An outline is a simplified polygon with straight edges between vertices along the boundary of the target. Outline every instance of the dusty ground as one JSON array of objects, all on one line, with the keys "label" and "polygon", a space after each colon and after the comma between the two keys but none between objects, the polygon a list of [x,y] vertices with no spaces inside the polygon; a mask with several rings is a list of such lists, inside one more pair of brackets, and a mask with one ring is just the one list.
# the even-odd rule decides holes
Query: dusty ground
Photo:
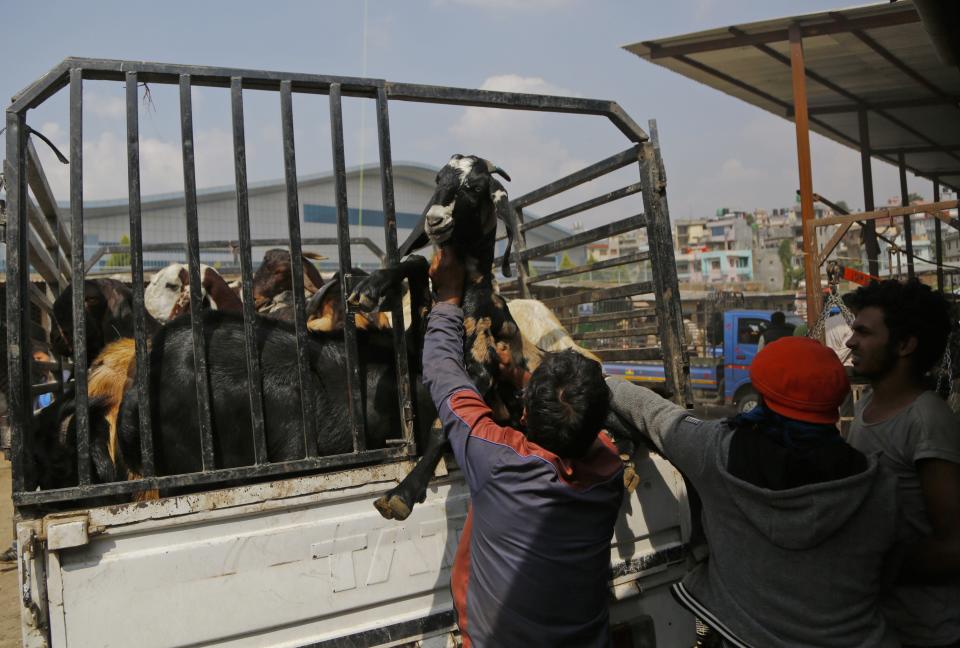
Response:
[{"label": "dusty ground", "polygon": [[[17,572],[15,563],[0,562],[0,648],[19,648],[21,644],[20,639],[19,612],[17,604]],[[12,520],[11,479],[10,463],[0,453],[0,552],[5,551],[10,545],[12,538]]]}]

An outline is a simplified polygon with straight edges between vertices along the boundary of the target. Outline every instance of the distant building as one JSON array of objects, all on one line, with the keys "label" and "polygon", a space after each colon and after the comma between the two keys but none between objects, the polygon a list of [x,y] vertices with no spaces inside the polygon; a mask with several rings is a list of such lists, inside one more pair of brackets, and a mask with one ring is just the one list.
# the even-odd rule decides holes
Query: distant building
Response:
[{"label": "distant building", "polygon": [[[347,169],[347,202],[351,237],[368,239],[374,247],[382,251],[385,247],[384,221],[379,166]],[[337,238],[334,177],[332,173],[299,177],[298,182],[298,220],[302,238]],[[402,243],[417,223],[435,188],[435,168],[418,164],[398,163],[393,166],[394,195],[398,243]],[[249,183],[248,193],[251,239],[287,239],[289,235],[286,187],[282,180]],[[185,200],[182,193],[143,196],[141,200],[143,244],[186,242]],[[85,201],[84,207],[85,258],[89,260],[103,247],[120,244],[129,233],[129,215],[127,199],[106,201]],[[197,190],[198,229],[201,242],[238,240],[236,189],[228,186]],[[144,252],[144,267],[149,273],[174,261],[185,262],[186,255],[182,248]],[[570,235],[566,229],[548,223],[525,233],[528,249]],[[221,248],[214,250],[201,250],[201,262],[231,268],[240,267],[236,250]],[[353,267],[372,269],[380,266],[378,255],[367,246],[355,243],[350,249]],[[125,255],[102,255],[93,268],[93,272],[124,271],[129,262]],[[337,245],[305,245],[305,248],[330,258],[317,264],[326,272],[337,269]],[[531,262],[534,272],[548,272],[557,269],[563,256],[562,251]],[[586,262],[586,249],[580,246],[565,252],[577,266]],[[255,268],[268,247],[286,247],[282,244],[254,247],[252,256]],[[61,213],[69,219],[69,204],[60,204]],[[498,253],[502,253],[505,241],[498,242]],[[527,212],[527,219],[534,219],[536,214]],[[5,270],[5,255],[1,264]]]}]

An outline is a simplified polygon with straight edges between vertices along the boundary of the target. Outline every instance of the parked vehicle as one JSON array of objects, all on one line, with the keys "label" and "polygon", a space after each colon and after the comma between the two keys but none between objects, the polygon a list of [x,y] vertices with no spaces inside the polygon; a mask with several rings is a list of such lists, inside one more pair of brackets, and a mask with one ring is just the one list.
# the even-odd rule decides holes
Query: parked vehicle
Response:
[{"label": "parked vehicle", "polygon": [[[723,344],[713,349],[714,353],[710,357],[690,358],[690,383],[695,403],[702,404],[723,404],[737,407],[738,412],[747,412],[758,404],[758,395],[749,378],[749,368],[757,352],[761,335],[768,328],[773,310],[729,310],[723,314]],[[656,363],[604,363],[605,372],[610,375],[623,376],[628,380],[654,388],[662,387],[664,383],[663,367]],[[803,323],[800,317],[788,313],[787,322],[795,326]]]},{"label": "parked vehicle", "polygon": [[[630,141],[623,151],[511,201],[512,212],[522,221],[521,210],[629,165],[639,171],[639,182],[560,211],[568,216],[642,191],[644,213],[527,250],[522,232],[559,218],[560,212],[521,224],[512,257],[521,294],[549,275],[529,276],[528,261],[645,226],[652,250],[604,262],[604,267],[649,262],[654,280],[561,296],[560,303],[575,304],[649,293],[656,302],[660,349],[646,349],[645,359],[660,358],[679,403],[687,392],[684,343],[674,263],[662,162],[653,140],[615,102],[394,83],[381,80],[151,63],[70,58],[15,97],[6,114],[7,254],[7,308],[12,460],[23,645],[27,648],[78,646],[362,646],[397,645],[446,646],[455,627],[448,579],[457,539],[465,521],[468,494],[461,472],[443,461],[424,501],[403,521],[384,519],[372,504],[407,475],[417,452],[400,306],[392,311],[401,430],[384,448],[367,448],[360,397],[346,402],[353,452],[321,457],[307,447],[303,458],[278,462],[267,460],[257,347],[249,333],[242,342],[248,382],[257,464],[219,467],[210,418],[211,405],[200,294],[200,248],[226,244],[239,251],[245,326],[253,323],[251,246],[290,244],[297,340],[307,339],[299,262],[302,257],[296,182],[288,182],[289,239],[283,243],[251,240],[244,146],[243,91],[279,92],[287,178],[295,177],[292,94],[308,93],[329,95],[338,220],[336,244],[344,293],[354,284],[343,150],[342,95],[376,101],[386,241],[383,263],[397,262],[388,104],[397,101],[545,111],[606,118]],[[54,382],[34,384],[39,373],[30,358],[31,338],[44,333],[30,317],[34,306],[48,327],[53,302],[67,286],[84,280],[83,237],[83,85],[86,80],[126,84],[131,276],[137,369],[133,388],[143,404],[148,393],[143,254],[149,244],[141,239],[137,89],[142,83],[179,85],[184,165],[184,203],[193,353],[198,402],[202,470],[188,474],[156,474],[151,434],[140,437],[143,474],[99,484],[91,465],[95,421],[85,416],[88,394],[83,291],[73,291],[73,358],[57,358],[76,376],[68,385],[57,370]],[[641,485],[626,501],[612,541],[611,620],[618,645],[673,647],[693,644],[693,618],[673,602],[667,587],[685,573],[693,522],[682,476],[664,460],[643,454],[634,458]],[[203,242],[198,237],[191,94],[192,86],[231,88],[239,242]],[[44,392],[62,398],[75,387],[77,412],[66,433],[76,437],[77,476],[69,486],[35,490],[26,486],[25,469],[31,455],[32,398]],[[71,220],[64,220],[33,146],[28,121],[31,111],[69,86]],[[352,317],[344,323],[345,373],[355,387],[362,378]],[[289,374],[303,385],[311,368],[299,357]],[[158,490],[171,496],[132,503],[130,495]],[[568,278],[597,268],[586,264],[558,272]],[[141,430],[151,430],[150,407],[140,409]]]}]

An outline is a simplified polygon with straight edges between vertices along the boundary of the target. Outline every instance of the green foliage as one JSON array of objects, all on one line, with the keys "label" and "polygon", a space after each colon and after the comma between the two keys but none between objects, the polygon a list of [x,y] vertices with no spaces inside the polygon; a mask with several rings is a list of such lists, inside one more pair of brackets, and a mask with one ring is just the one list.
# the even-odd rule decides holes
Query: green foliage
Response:
[{"label": "green foliage", "polygon": [[560,269],[569,269],[575,267],[575,265],[570,258],[568,253],[565,252],[562,257],[560,264]]},{"label": "green foliage", "polygon": [[922,196],[916,193],[910,192],[908,195],[908,199],[907,201],[909,205],[915,202],[923,202],[926,200]]},{"label": "green foliage", "polygon": [[[130,267],[130,255],[128,251],[127,253],[114,253],[110,255],[105,264],[106,267]],[[129,246],[130,240],[128,236],[124,235],[120,239],[119,244]]]},{"label": "green foliage", "polygon": [[850,213],[851,211],[850,207],[848,205],[845,200],[841,200],[836,202],[837,207],[845,212]]},{"label": "green foliage", "polygon": [[778,253],[783,271],[783,290],[790,290],[796,288],[800,280],[804,278],[803,268],[797,268],[793,267],[793,258],[790,240],[782,240],[778,249]]}]

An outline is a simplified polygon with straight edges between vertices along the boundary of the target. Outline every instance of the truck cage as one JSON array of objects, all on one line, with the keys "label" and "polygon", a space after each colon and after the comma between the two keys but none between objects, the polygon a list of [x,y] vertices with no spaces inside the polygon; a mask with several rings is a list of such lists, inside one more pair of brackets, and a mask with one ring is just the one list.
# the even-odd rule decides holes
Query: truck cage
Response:
[{"label": "truck cage", "polygon": [[[355,326],[349,309],[344,332],[353,453],[319,457],[308,412],[306,356],[298,352],[297,376],[301,390],[305,458],[271,463],[267,459],[262,396],[254,332],[257,325],[252,296],[252,247],[285,243],[291,253],[297,349],[303,349],[307,340],[302,258],[303,244],[337,244],[342,296],[352,289],[351,245],[367,245],[386,266],[398,261],[388,102],[397,101],[601,116],[609,120],[630,142],[628,149],[510,201],[519,237],[512,258],[518,279],[503,288],[524,297],[538,294],[537,284],[606,268],[650,262],[652,281],[581,291],[545,300],[546,305],[557,308],[653,293],[654,311],[563,317],[565,324],[656,316],[657,325],[610,332],[610,337],[631,337],[658,331],[661,346],[596,352],[604,360],[663,360],[668,391],[681,404],[690,402],[687,359],[666,193],[666,180],[653,121],[651,138],[613,101],[399,83],[379,79],[69,57],[15,97],[6,111],[7,271],[6,288],[9,403],[14,504],[19,508],[164,488],[204,485],[408,458],[415,454],[410,376],[407,364],[402,308],[393,311],[393,335],[403,439],[382,449],[366,449]],[[145,474],[135,481],[92,483],[87,384],[88,376],[83,291],[72,291],[74,357],[41,364],[31,359],[31,342],[47,334],[30,320],[31,304],[49,321],[54,301],[71,282],[81,285],[97,259],[84,260],[82,92],[84,80],[125,82],[126,141],[130,244],[98,252],[130,252],[141,448]],[[201,318],[200,249],[231,248],[239,251],[246,361],[255,453],[255,465],[217,469],[214,455],[210,395],[206,379],[197,381],[203,471],[189,474],[157,476],[154,466],[144,294],[144,250],[185,248],[190,274],[190,310],[196,375],[209,376]],[[143,244],[141,221],[138,83],[178,85],[186,227],[186,243]],[[236,191],[238,241],[199,241],[191,88],[198,87],[230,88]],[[277,92],[280,98],[288,239],[251,240],[242,94],[244,89]],[[302,239],[291,104],[294,92],[329,95],[337,221],[336,239]],[[386,250],[380,250],[368,239],[351,237],[347,204],[342,106],[342,97],[375,99]],[[35,395],[51,393],[61,397],[70,382],[75,388],[78,486],[34,492],[25,488],[24,464]],[[68,85],[69,89],[69,220],[62,215],[29,135],[36,134],[27,124],[27,114]],[[530,260],[645,227],[650,250],[531,277]],[[523,234],[547,223],[641,192],[645,212],[529,249]],[[524,223],[524,208],[637,162],[640,180],[623,188]],[[56,381],[33,384],[34,374],[43,369],[56,371]],[[44,280],[45,291],[31,281],[31,269]],[[73,375],[65,384],[61,369],[69,368]]]}]

